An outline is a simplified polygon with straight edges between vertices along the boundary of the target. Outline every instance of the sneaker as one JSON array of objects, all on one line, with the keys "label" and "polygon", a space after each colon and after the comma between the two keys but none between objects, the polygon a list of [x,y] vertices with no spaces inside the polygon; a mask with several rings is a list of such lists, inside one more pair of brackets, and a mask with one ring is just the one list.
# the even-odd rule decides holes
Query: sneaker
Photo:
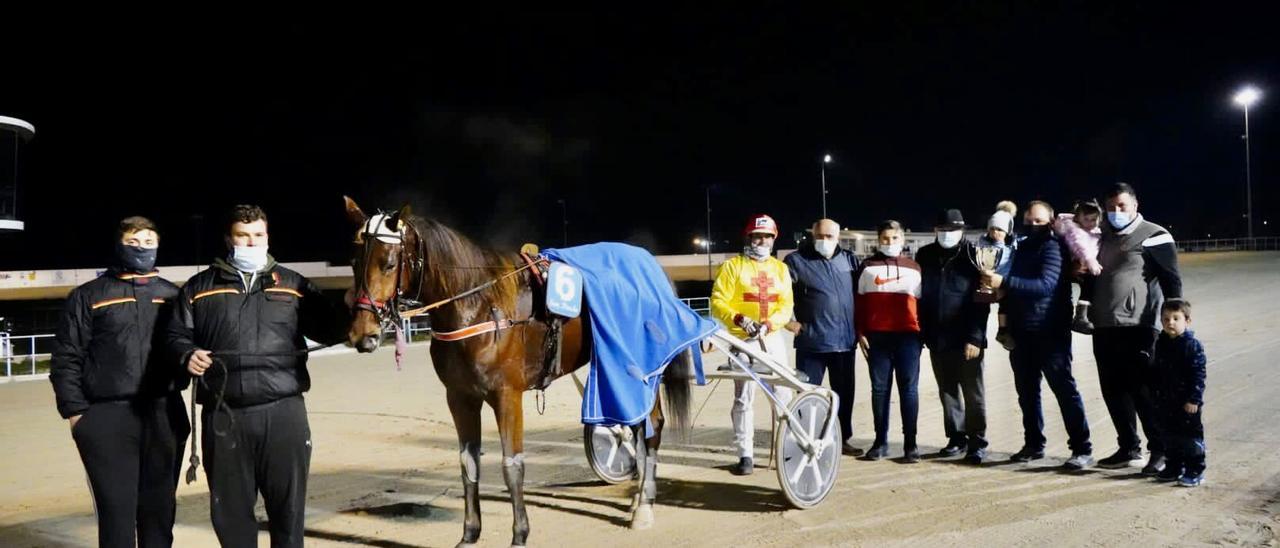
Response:
[{"label": "sneaker", "polygon": [[904,446],[904,455],[903,460],[907,463],[918,463],[922,459],[917,446],[912,445],[910,446]]},{"label": "sneaker", "polygon": [[741,457],[737,464],[731,467],[730,471],[733,475],[742,476],[751,475],[754,470],[753,458],[749,457]]},{"label": "sneaker", "polygon": [[856,457],[864,455],[864,450],[860,448],[853,446],[850,442],[846,440],[842,445],[841,450],[843,455]]},{"label": "sneaker", "polygon": [[1173,482],[1178,480],[1183,474],[1184,468],[1179,465],[1166,465],[1160,472],[1155,475],[1156,482]]},{"label": "sneaker", "polygon": [[1125,450],[1119,450],[1115,453],[1097,462],[1098,466],[1102,468],[1112,469],[1130,467],[1140,466],[1144,463],[1140,449],[1131,451]]},{"label": "sneaker", "polygon": [[1166,457],[1160,453],[1152,453],[1148,462],[1141,472],[1143,475],[1150,476],[1156,475],[1166,468]]},{"label": "sneaker", "polygon": [[1010,461],[1015,462],[1029,462],[1041,459],[1045,456],[1043,449],[1035,449],[1027,447],[1024,447],[1016,453],[1010,456]]},{"label": "sneaker", "polygon": [[1003,348],[1007,351],[1013,351],[1015,347],[1015,344],[1007,328],[999,328],[995,340],[1002,345]]},{"label": "sneaker", "polygon": [[888,456],[888,451],[887,444],[877,442],[872,445],[865,453],[863,458],[867,460],[882,460]]},{"label": "sneaker", "polygon": [[1075,454],[1063,464],[1064,467],[1071,470],[1082,470],[1093,467],[1095,463],[1094,458],[1089,454]]},{"label": "sneaker", "polygon": [[792,371],[799,381],[803,383],[809,384],[810,380],[809,376],[803,371],[797,369]]},{"label": "sneaker", "polygon": [[939,452],[938,455],[945,458],[949,457],[953,457],[960,454],[967,447],[967,442],[963,440],[951,440],[946,447],[942,448]]},{"label": "sneaker", "polygon": [[1204,478],[1204,473],[1202,472],[1193,475],[1192,473],[1186,472],[1177,480],[1180,487],[1196,487],[1202,485]]},{"label": "sneaker", "polygon": [[987,456],[987,450],[984,448],[980,448],[969,451],[964,458],[964,461],[969,464],[978,465],[983,463]]}]

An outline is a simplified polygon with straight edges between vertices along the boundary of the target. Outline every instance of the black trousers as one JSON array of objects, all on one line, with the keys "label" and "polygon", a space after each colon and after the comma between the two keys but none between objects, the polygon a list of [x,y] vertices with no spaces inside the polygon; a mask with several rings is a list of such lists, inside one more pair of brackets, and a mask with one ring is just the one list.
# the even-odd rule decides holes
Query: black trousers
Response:
[{"label": "black trousers", "polygon": [[304,541],[304,510],[311,449],[310,431],[303,396],[295,396],[265,404],[247,407],[217,410],[211,404],[202,410],[204,465],[210,486],[211,518],[219,542],[224,548],[256,547],[258,529],[254,508],[259,491],[264,498],[272,547],[301,547]]},{"label": "black trousers", "polygon": [[1057,401],[1068,436],[1068,446],[1074,454],[1092,454],[1090,435],[1084,404],[1071,371],[1071,359],[1070,332],[1060,333],[1016,331],[1012,333],[1016,345],[1010,355],[1018,401],[1023,416],[1024,438],[1024,447],[1043,451],[1047,442],[1043,432],[1044,423],[1041,395],[1042,378],[1047,383]]},{"label": "black trousers", "polygon": [[83,413],[71,432],[87,472],[97,515],[99,547],[167,547],[173,544],[172,530],[175,516],[175,494],[182,461],[184,444],[190,431],[182,397],[177,393],[156,399],[96,403]]},{"label": "black trousers", "polygon": [[1165,438],[1167,465],[1174,467],[1183,467],[1189,475],[1198,475],[1204,471],[1206,466],[1206,452],[1202,419],[1203,405],[1194,413],[1187,413],[1183,407],[1186,402],[1180,401],[1166,401],[1161,403],[1162,432]]},{"label": "black trousers", "polygon": [[983,377],[985,351],[980,351],[978,356],[971,360],[965,360],[963,348],[930,352],[931,363],[939,389],[943,412],[944,430],[949,442],[964,442],[969,451],[987,447],[988,443],[985,437],[986,422],[985,411],[985,391]]},{"label": "black trousers", "polygon": [[855,355],[853,351],[820,353],[796,350],[796,368],[808,375],[811,383],[821,385],[826,371],[830,371],[830,386],[839,398],[838,416],[844,440],[849,440],[853,436],[852,419],[855,391]]},{"label": "black trousers", "polygon": [[1117,440],[1120,451],[1140,451],[1142,443],[1137,430],[1139,420],[1148,439],[1147,448],[1152,453],[1164,453],[1164,446],[1151,389],[1151,358],[1158,332],[1146,326],[1098,328],[1093,335],[1094,350],[1103,398],[1117,433]]}]

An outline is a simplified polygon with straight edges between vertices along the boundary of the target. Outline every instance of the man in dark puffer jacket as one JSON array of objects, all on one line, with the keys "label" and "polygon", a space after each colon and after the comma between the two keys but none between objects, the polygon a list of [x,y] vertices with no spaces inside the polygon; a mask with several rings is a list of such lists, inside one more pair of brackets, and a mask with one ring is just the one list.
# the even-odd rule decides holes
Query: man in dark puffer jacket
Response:
[{"label": "man in dark puffer jacket", "polygon": [[1041,201],[1034,201],[1029,204],[1024,217],[1024,227],[1030,234],[1019,246],[1009,276],[1004,276],[985,270],[981,278],[988,286],[1008,291],[1001,309],[1007,309],[1008,323],[1015,347],[1010,355],[1015,377],[1015,386],[1023,415],[1024,447],[1010,458],[1017,463],[1043,458],[1045,442],[1040,396],[1041,376],[1046,379],[1062,410],[1072,456],[1063,466],[1072,469],[1090,468],[1094,463],[1085,409],[1071,372],[1071,318],[1070,282],[1063,274],[1064,256],[1063,247],[1048,228],[1054,214],[1051,205]]},{"label": "man in dark puffer jacket", "polygon": [[329,345],[344,340],[350,312],[323,296],[307,278],[277,264],[268,254],[267,215],[257,206],[237,206],[232,212],[227,240],[232,254],[194,277],[182,288],[169,329],[169,345],[188,372],[201,378],[197,399],[202,405],[204,465],[210,483],[211,517],[219,542],[224,546],[255,546],[258,529],[253,510],[259,490],[263,496],[268,517],[272,546],[302,546],[304,538],[304,507],[311,449],[309,426],[302,395],[310,387],[304,336]]}]

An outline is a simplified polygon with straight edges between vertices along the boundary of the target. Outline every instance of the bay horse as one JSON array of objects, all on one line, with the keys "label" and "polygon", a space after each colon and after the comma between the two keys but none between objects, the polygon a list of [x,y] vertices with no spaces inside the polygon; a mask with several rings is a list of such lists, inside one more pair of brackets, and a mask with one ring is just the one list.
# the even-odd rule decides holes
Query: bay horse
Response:
[{"label": "bay horse", "polygon": [[[526,260],[518,254],[503,254],[482,248],[440,222],[413,215],[408,204],[395,213],[367,216],[351,198],[344,196],[347,217],[358,227],[353,244],[354,312],[348,340],[359,352],[373,352],[380,344],[387,324],[400,321],[400,313],[410,302],[435,304],[429,315],[433,337],[429,355],[443,385],[458,437],[465,502],[464,531],[458,546],[470,546],[478,540],[481,529],[479,488],[480,414],[483,403],[494,410],[503,449],[503,473],[514,511],[512,546],[524,546],[530,530],[523,498],[524,465],[523,446],[523,392],[537,388],[544,374],[544,338],[550,324],[533,318],[536,305],[534,288],[541,274],[535,269],[521,269]],[[653,522],[653,506],[656,495],[656,457],[665,420],[661,402],[657,400],[649,416],[654,436],[645,439],[644,424],[633,426],[634,440],[645,440],[645,447],[636,450],[637,482],[630,525],[634,529],[649,528]],[[672,361],[661,379],[672,427],[686,429],[691,400],[692,356],[686,351]],[[586,301],[579,316],[563,323],[559,367],[550,374],[561,377],[588,363],[593,348]]]}]

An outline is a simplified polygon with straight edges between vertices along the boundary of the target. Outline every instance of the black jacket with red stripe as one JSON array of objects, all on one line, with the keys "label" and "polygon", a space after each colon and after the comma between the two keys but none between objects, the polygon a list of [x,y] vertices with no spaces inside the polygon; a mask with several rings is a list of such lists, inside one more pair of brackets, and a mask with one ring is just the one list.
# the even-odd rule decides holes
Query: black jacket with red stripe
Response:
[{"label": "black jacket with red stripe", "polygon": [[68,297],[56,336],[49,379],[53,385],[58,412],[65,418],[80,414],[96,402],[161,396],[185,388],[188,376],[173,369],[161,354],[164,348],[161,328],[157,329],[157,318],[168,318],[168,310],[179,291],[176,286],[155,274],[139,275],[110,271],[74,289]]},{"label": "black jacket with red stripe", "polygon": [[216,403],[216,391],[222,391],[226,405],[237,407],[261,404],[304,393],[310,386],[304,337],[327,344],[345,341],[350,316],[346,308],[324,296],[314,284],[298,273],[271,262],[264,271],[248,274],[240,272],[219,259],[212,267],[192,277],[182,289],[173,308],[173,315],[168,327],[168,346],[179,368],[184,371],[191,353],[197,349],[212,350],[215,361],[197,392],[197,401],[203,404]]}]

